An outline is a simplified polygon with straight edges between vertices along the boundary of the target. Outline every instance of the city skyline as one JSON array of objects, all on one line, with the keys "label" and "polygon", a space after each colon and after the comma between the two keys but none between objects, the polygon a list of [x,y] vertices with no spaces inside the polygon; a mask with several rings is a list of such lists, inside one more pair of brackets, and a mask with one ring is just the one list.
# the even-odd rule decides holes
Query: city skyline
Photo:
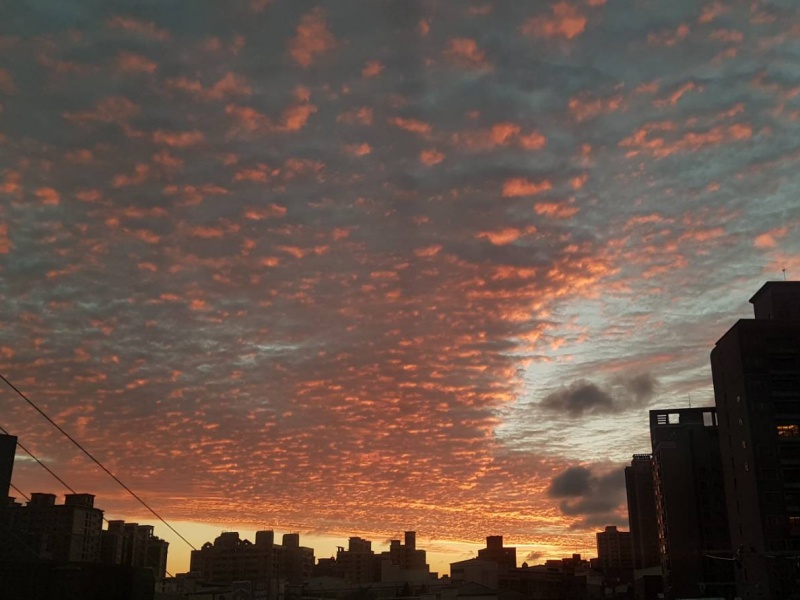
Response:
[{"label": "city skyline", "polygon": [[[796,165],[800,154],[797,51],[800,11],[782,2],[653,2],[588,0],[545,3],[355,2],[114,3],[42,2],[5,9],[0,34],[0,371],[197,545],[227,530],[298,532],[316,549],[357,534],[378,543],[416,529],[434,570],[479,550],[486,535],[497,535],[538,560],[592,552],[595,533],[607,525],[627,526],[623,466],[649,447],[648,409],[714,405],[709,354],[724,331],[752,313],[747,301],[766,280],[800,279]],[[95,492],[108,517],[151,523],[150,517],[6,387],[0,396],[4,426],[79,491]],[[20,451],[14,482],[25,492],[65,492]],[[170,571],[188,563],[188,547],[158,528],[170,545]]]}]

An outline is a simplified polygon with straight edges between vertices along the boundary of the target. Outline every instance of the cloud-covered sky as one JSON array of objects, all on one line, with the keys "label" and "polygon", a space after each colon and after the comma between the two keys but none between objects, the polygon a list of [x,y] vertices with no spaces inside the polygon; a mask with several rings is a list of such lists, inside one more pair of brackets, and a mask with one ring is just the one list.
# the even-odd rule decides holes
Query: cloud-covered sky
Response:
[{"label": "cloud-covered sky", "polygon": [[[596,0],[472,2],[408,0],[103,2],[36,0],[3,7],[0,30],[0,369],[169,520],[385,539],[409,528],[439,548],[500,533],[540,557],[592,550],[597,526],[626,523],[620,467],[635,452],[648,451],[647,408],[713,402],[707,354],[728,326],[751,313],[747,300],[766,279],[799,278],[800,12],[793,1]],[[147,522],[149,517],[12,393],[2,392],[0,422],[75,487],[94,492],[108,514]],[[25,491],[64,491],[31,462],[19,460],[14,482]]]}]

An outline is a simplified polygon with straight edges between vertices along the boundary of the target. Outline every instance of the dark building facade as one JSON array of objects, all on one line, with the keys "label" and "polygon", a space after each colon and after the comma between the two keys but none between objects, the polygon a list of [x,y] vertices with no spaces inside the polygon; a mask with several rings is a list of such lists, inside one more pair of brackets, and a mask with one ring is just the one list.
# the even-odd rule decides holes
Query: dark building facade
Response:
[{"label": "dark building facade", "polygon": [[616,526],[606,526],[604,531],[596,533],[597,545],[597,565],[606,583],[629,583],[633,581],[634,562],[632,538],[630,532],[619,531]]},{"label": "dark building facade", "polygon": [[731,557],[726,504],[722,474],[716,409],[711,407],[650,411],[650,423],[660,555],[664,574],[664,592],[666,598],[695,598],[711,596],[732,597],[733,585],[733,561],[722,559]]},{"label": "dark building facade", "polygon": [[91,563],[99,561],[103,511],[94,507],[94,496],[90,494],[66,494],[64,504],[56,504],[55,494],[33,493],[27,505],[15,504],[6,507],[6,520],[11,539],[35,551],[40,559],[49,561]]},{"label": "dark building facade", "polygon": [[797,557],[800,553],[800,282],[767,282],[750,300],[754,307],[755,319],[741,319],[722,336],[711,353],[711,361],[715,398],[718,411],[723,470],[728,503],[731,542],[741,568],[737,570],[738,594],[744,597],[760,594],[766,598],[799,598]]},{"label": "dark building facade", "polygon": [[636,454],[633,458],[630,466],[625,468],[625,475],[629,524],[634,554],[634,561],[635,569],[644,569],[660,565],[660,559],[658,541],[658,527],[656,509],[653,468],[653,457],[649,454]]},{"label": "dark building facade", "polygon": [[503,536],[488,536],[486,539],[486,548],[478,550],[478,559],[480,560],[493,562],[506,569],[515,569],[517,565],[516,548],[503,546]]},{"label": "dark building facade", "polygon": [[16,436],[0,434],[0,502],[0,511],[7,503],[7,498],[9,497],[17,440]]},{"label": "dark building facade", "polygon": [[100,560],[104,563],[150,569],[154,572],[156,580],[164,579],[166,573],[167,558],[169,543],[154,535],[154,527],[150,525],[142,525],[135,523],[126,523],[121,520],[108,521],[108,529],[102,531]]}]

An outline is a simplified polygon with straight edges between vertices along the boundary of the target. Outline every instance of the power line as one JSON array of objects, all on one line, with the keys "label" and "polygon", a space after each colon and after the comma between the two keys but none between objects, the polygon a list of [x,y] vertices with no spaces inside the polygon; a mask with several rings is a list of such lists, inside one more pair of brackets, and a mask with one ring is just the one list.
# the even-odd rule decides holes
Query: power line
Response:
[{"label": "power line", "polygon": [[[78,493],[45,464],[30,451],[26,448],[17,440],[16,444],[51,475],[57,480],[67,489],[74,494]],[[14,489],[18,493],[27,501],[31,501],[30,497],[14,485],[13,483],[9,482],[10,487]],[[102,519],[108,526],[111,522],[102,514]],[[11,434],[0,425],[0,431],[7,435]],[[165,569],[166,576],[172,577],[174,576],[169,571]]]},{"label": "power line", "polygon": [[[25,452],[36,462],[41,466],[57,480],[67,489],[72,493],[75,494],[78,493],[71,487],[62,479],[56,474],[45,464],[40,460],[30,451],[26,448],[17,440],[17,445]],[[7,435],[11,435],[1,426],[0,427],[0,431]]]},{"label": "power line", "polygon": [[176,535],[193,550],[198,549],[192,544],[132,490],[98,460],[76,440],[53,420],[41,409],[6,378],[4,375],[0,374],[0,378],[24,400],[41,415],[52,425],[67,438],[91,460],[113,479],[150,512],[163,523]]}]

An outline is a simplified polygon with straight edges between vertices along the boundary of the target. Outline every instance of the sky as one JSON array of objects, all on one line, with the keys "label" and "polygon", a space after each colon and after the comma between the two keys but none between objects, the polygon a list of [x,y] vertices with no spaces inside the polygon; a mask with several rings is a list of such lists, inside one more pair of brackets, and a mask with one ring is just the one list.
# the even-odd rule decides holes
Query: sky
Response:
[{"label": "sky", "polygon": [[[438,569],[474,554],[488,534],[520,547],[519,562],[594,552],[594,532],[609,524],[627,527],[622,468],[634,453],[649,451],[648,409],[713,405],[708,352],[730,325],[753,314],[747,301],[766,280],[800,277],[800,126],[800,11],[794,1],[596,0],[470,2],[438,0],[236,1],[33,0],[4,6],[0,27],[0,371],[198,547],[223,530],[297,532],[324,557],[354,534],[373,540],[376,548],[412,529]],[[78,491],[92,492],[108,517],[156,524],[156,534],[170,540],[170,571],[188,570],[188,549],[6,387],[0,393],[0,424]],[[20,451],[13,481],[21,491],[64,493],[64,488]]]}]

